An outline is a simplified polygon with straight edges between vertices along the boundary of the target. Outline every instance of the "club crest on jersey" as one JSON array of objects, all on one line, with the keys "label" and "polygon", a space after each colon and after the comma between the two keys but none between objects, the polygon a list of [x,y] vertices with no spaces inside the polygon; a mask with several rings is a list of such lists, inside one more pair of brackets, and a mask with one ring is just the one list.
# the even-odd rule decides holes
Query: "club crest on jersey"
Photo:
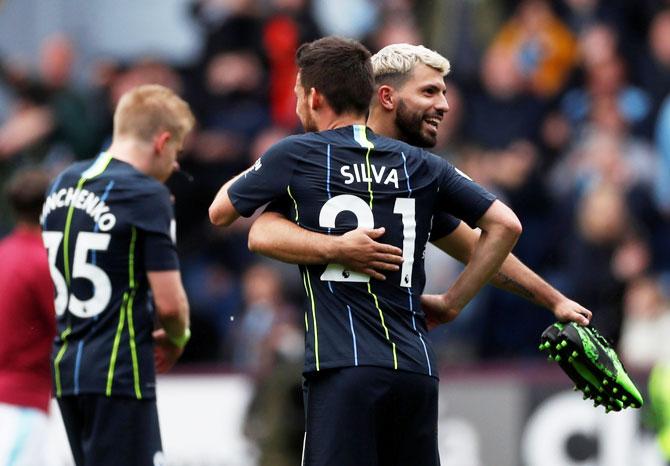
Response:
[{"label": "club crest on jersey", "polygon": [[368,183],[373,181],[378,184],[393,184],[396,189],[398,189],[398,174],[396,169],[387,170],[387,167],[381,165],[381,168],[377,168],[374,164],[370,164],[370,172],[364,163],[359,164],[345,165],[339,170],[341,174],[345,179],[344,183],[348,185],[357,182],[363,182]]}]

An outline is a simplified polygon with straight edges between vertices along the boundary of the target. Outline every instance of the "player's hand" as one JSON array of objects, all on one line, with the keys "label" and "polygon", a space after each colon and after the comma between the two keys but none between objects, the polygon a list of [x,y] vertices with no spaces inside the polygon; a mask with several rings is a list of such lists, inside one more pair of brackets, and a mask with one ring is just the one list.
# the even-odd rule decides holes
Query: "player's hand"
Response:
[{"label": "player's hand", "polygon": [[564,322],[574,322],[584,326],[589,325],[593,313],[576,302],[568,299],[566,299],[561,301],[554,307],[553,312],[557,320]]},{"label": "player's hand", "polygon": [[172,368],[183,352],[183,348],[178,347],[170,341],[164,329],[158,329],[153,331],[154,345],[154,350],[155,366],[158,373],[166,373]]},{"label": "player's hand", "polygon": [[446,296],[447,295],[435,295],[427,294],[420,297],[422,308],[426,316],[426,322],[428,330],[431,330],[439,325],[453,321],[460,314],[460,309],[450,305]]},{"label": "player's hand", "polygon": [[399,266],[402,262],[402,250],[394,246],[375,241],[385,234],[385,227],[373,229],[354,229],[337,238],[338,246],[334,261],[352,270],[364,273],[378,280],[385,280],[385,275],[381,272],[386,271],[393,272],[399,270]]}]

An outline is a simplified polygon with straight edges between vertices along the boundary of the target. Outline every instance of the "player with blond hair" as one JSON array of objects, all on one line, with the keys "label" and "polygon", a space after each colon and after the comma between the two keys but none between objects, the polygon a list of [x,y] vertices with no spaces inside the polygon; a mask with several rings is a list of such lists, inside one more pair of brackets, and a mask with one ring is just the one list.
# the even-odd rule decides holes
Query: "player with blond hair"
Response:
[{"label": "player with blond hair", "polygon": [[[371,58],[377,94],[372,98],[367,126],[378,134],[397,139],[419,147],[430,148],[436,144],[438,127],[449,107],[446,97],[445,77],[450,71],[450,62],[440,54],[421,45],[393,44],[383,48]],[[249,233],[249,246],[252,251],[287,262],[309,264],[337,262],[345,265],[349,268],[383,280],[385,271],[397,270],[400,259],[397,248],[376,241],[384,231],[380,229],[358,229],[341,236],[327,235],[304,229],[287,219],[285,214],[270,208],[255,221]],[[561,321],[573,321],[585,325],[589,323],[592,313],[554,288],[510,253],[491,280],[492,284],[548,309]],[[464,263],[469,263],[481,233],[448,213],[435,211],[430,237],[432,243],[447,254]],[[423,295],[422,302],[430,327],[449,321],[456,317],[465,303],[454,303],[448,293],[442,295]]]},{"label": "player with blond hair", "polygon": [[188,303],[181,279],[175,243],[175,225],[170,193],[163,183],[178,168],[177,157],[195,121],[188,104],[172,91],[160,85],[144,85],[132,89],[122,96],[115,111],[113,140],[109,148],[94,159],[73,164],[54,180],[43,207],[41,219],[44,243],[48,251],[52,280],[56,290],[55,303],[58,331],[53,350],[54,393],[59,405],[76,466],[141,466],[164,464],[155,396],[156,372],[168,371],[180,356],[190,336]]}]

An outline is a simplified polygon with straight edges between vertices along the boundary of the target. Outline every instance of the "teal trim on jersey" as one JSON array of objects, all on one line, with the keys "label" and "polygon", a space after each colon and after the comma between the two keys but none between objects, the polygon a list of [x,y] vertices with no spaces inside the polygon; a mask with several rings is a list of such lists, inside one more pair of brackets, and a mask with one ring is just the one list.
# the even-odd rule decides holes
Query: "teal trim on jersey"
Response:
[{"label": "teal trim on jersey", "polygon": [[139,369],[137,353],[137,347],[135,339],[135,331],[133,321],[133,306],[134,300],[137,290],[134,271],[135,255],[135,250],[137,231],[133,225],[128,259],[130,295],[126,309],[129,335],[129,342],[133,368],[134,388],[137,399],[142,399],[142,395],[140,387]]},{"label": "teal trim on jersey", "polygon": [[353,125],[354,139],[363,147],[370,149],[374,149],[374,144],[368,140],[366,133],[366,125]]},{"label": "teal trim on jersey", "polygon": [[314,336],[315,354],[316,370],[319,371],[320,369],[319,344],[318,339],[318,330],[316,316],[316,309],[313,291],[311,286],[311,282],[308,269],[305,267],[305,273],[309,290],[309,296],[311,304]]},{"label": "teal trim on jersey", "polygon": [[115,367],[121,336],[125,323],[126,309],[129,297],[127,292],[124,292],[122,304],[119,315],[119,320],[111,354],[108,372],[106,388],[106,396],[111,396]]},{"label": "teal trim on jersey", "polygon": [[373,148],[374,150],[374,144],[367,139],[366,131],[366,127],[363,125],[353,125],[354,139],[358,142],[361,147],[367,148],[366,157],[365,155],[366,164],[366,168],[368,180],[368,190],[370,198],[369,203],[370,208],[372,209],[373,203],[372,175],[369,156]]},{"label": "teal trim on jersey", "polygon": [[287,192],[289,196],[292,200],[294,204],[295,216],[295,221],[299,226],[299,215],[297,202],[293,196],[290,189],[290,186],[287,186]]},{"label": "teal trim on jersey", "polygon": [[92,165],[88,169],[83,172],[81,176],[86,179],[91,179],[98,176],[104,172],[109,164],[112,158],[111,154],[106,152],[102,152],[98,157]]},{"label": "teal trim on jersey", "polygon": [[56,388],[56,396],[61,398],[62,392],[61,377],[60,373],[60,369],[59,365],[67,349],[68,345],[67,338],[72,331],[71,326],[67,326],[69,327],[62,333],[60,337],[63,341],[63,345],[60,349],[54,361],[54,377]]},{"label": "teal trim on jersey", "polygon": [[[75,191],[81,190],[86,181],[98,176],[107,168],[112,158],[111,154],[103,152],[98,157],[92,165],[86,170],[82,172],[81,177],[78,182]],[[71,283],[69,252],[69,244],[71,224],[74,211],[74,204],[70,203],[68,209],[64,231],[63,257],[64,261],[64,273],[66,282],[69,287]]]}]

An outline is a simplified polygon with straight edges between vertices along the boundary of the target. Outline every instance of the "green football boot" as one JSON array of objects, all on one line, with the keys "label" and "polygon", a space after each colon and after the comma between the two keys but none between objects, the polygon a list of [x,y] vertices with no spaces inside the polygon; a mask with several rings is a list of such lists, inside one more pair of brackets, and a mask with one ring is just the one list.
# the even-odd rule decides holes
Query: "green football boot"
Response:
[{"label": "green football boot", "polygon": [[[592,326],[581,326],[573,322],[566,324],[555,324],[543,332],[541,349],[549,350],[551,356],[575,383],[576,387],[584,393],[585,397],[594,400],[595,406],[602,404],[607,411],[618,411],[627,407],[640,408],[643,403],[642,396],[628,375],[611,344]],[[552,341],[549,345],[545,343]]]}]

